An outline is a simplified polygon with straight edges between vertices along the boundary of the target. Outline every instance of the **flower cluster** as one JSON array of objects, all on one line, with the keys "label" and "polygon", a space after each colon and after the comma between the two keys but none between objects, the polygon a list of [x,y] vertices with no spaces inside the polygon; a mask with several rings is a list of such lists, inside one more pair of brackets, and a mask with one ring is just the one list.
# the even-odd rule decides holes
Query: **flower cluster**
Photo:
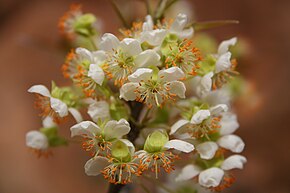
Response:
[{"label": "flower cluster", "polygon": [[[59,136],[57,131],[60,124],[72,115],[76,122],[70,129],[72,138],[78,138],[82,148],[89,153],[90,158],[84,166],[86,174],[90,176],[103,175],[110,183],[119,184],[126,184],[149,175],[151,170],[157,179],[164,172],[171,173],[176,167],[181,168],[180,172],[176,177],[176,181],[183,181],[196,179],[201,186],[219,191],[231,185],[234,179],[230,171],[235,168],[242,169],[247,158],[237,154],[242,152],[245,145],[242,139],[233,133],[238,129],[239,125],[231,106],[231,90],[226,85],[234,79],[237,64],[229,48],[237,43],[237,37],[222,42],[217,49],[216,53],[204,53],[196,45],[199,39],[194,37],[194,27],[188,22],[186,14],[179,14],[172,20],[154,18],[150,15],[146,16],[144,22],[134,23],[131,29],[121,29],[122,36],[118,37],[111,33],[106,33],[99,37],[95,27],[96,17],[91,14],[83,14],[79,6],[73,6],[71,10],[61,18],[60,25],[61,31],[70,38],[81,37],[84,44],[73,42],[78,45],[69,52],[62,67],[63,76],[71,80],[72,86],[60,87],[53,82],[50,90],[42,85],[34,85],[28,91],[36,95],[36,107],[40,109],[43,120],[43,128],[38,131],[31,131],[27,133],[26,139],[27,145],[39,155],[50,155],[51,148],[67,144],[69,141]],[[83,120],[81,112],[86,111],[91,120]],[[228,156],[231,152],[236,154]]]}]

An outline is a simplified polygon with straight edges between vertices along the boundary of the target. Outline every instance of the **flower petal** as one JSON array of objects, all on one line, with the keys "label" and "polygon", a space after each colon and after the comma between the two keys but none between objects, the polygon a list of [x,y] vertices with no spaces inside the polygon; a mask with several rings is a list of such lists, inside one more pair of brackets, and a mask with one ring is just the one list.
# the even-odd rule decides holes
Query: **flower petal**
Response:
[{"label": "flower petal", "polygon": [[131,82],[124,84],[120,89],[120,98],[122,98],[126,100],[127,101],[133,101],[135,100],[137,96],[136,92],[135,92],[137,88],[139,85],[138,83]]},{"label": "flower petal", "polygon": [[104,168],[109,165],[108,159],[104,157],[99,156],[95,156],[97,157],[94,157],[90,159],[86,162],[85,167],[84,165],[85,173],[89,176],[95,176],[99,175]]},{"label": "flower petal", "polygon": [[152,15],[147,15],[145,18],[145,22],[143,23],[142,30],[145,31],[149,31],[153,30],[154,25],[153,20],[151,16]]},{"label": "flower petal", "polygon": [[142,49],[139,41],[135,39],[131,38],[125,38],[121,41],[120,46],[121,48],[124,53],[128,56],[135,56],[141,53],[142,51]]},{"label": "flower petal", "polygon": [[157,30],[147,31],[143,31],[141,34],[140,40],[143,44],[143,42],[147,42],[149,44],[153,46],[160,46],[162,43],[164,39],[167,34],[167,30],[163,29],[155,29]]},{"label": "flower petal", "polygon": [[182,32],[185,27],[187,23],[187,16],[184,14],[180,14],[182,13],[178,14],[171,26],[170,29],[171,32],[173,33],[177,33],[177,34],[181,32]]},{"label": "flower petal", "polygon": [[106,60],[107,56],[105,51],[101,50],[96,51],[92,52],[93,59],[93,63],[98,64],[98,65]]},{"label": "flower petal", "polygon": [[75,125],[70,128],[71,133],[71,137],[78,136],[93,138],[96,136],[96,135],[101,133],[101,130],[99,126],[94,123],[90,121],[84,121]]},{"label": "flower petal", "polygon": [[95,101],[89,105],[88,109],[88,113],[92,119],[93,121],[98,122],[99,119],[103,120],[107,118],[110,118],[109,104],[105,101]]},{"label": "flower petal", "polygon": [[178,176],[177,176],[175,180],[178,182],[181,181],[183,181],[191,179],[195,177],[199,174],[201,170],[198,166],[191,164],[189,164],[182,168],[181,173],[180,172]]},{"label": "flower petal", "polygon": [[165,82],[169,82],[173,81],[178,80],[185,77],[185,74],[184,73],[180,68],[176,67],[172,67],[164,70],[160,70],[158,74],[159,79],[165,81]]},{"label": "flower petal", "polygon": [[56,98],[51,97],[50,99],[50,103],[51,107],[60,117],[64,117],[68,115],[68,108],[66,104],[60,100]]},{"label": "flower petal", "polygon": [[188,124],[190,122],[187,120],[183,119],[178,121],[173,125],[172,125],[171,129],[170,134],[171,135],[175,133],[181,128]]},{"label": "flower petal", "polygon": [[226,52],[225,54],[219,56],[216,62],[215,72],[218,73],[222,71],[228,70],[231,66],[231,60],[230,62],[231,54],[230,52]]},{"label": "flower petal", "polygon": [[99,46],[100,49],[105,51],[109,51],[110,52],[114,50],[112,49],[116,50],[119,47],[120,43],[119,39],[114,35],[110,33],[105,33],[101,38],[101,40]]},{"label": "flower petal", "polygon": [[144,67],[152,65],[157,66],[160,62],[160,55],[155,51],[151,49],[147,49],[149,50],[146,50],[140,53],[135,59],[135,64],[139,67]]},{"label": "flower petal", "polygon": [[52,117],[50,116],[48,116],[44,118],[42,122],[43,127],[46,128],[56,127],[57,126],[55,122],[54,122]]},{"label": "flower petal", "polygon": [[91,52],[88,50],[84,48],[79,47],[77,48],[76,49],[76,53],[84,59],[86,59],[90,61],[90,62],[93,61],[93,57]]},{"label": "flower petal", "polygon": [[225,170],[229,170],[237,168],[238,169],[243,169],[243,165],[247,162],[247,160],[244,156],[238,155],[233,155],[224,160],[221,166],[222,169]]},{"label": "flower petal", "polygon": [[196,92],[199,97],[205,97],[211,90],[212,86],[212,82],[213,72],[209,72],[209,73],[203,76],[200,80],[196,87]]},{"label": "flower petal", "polygon": [[219,132],[220,132],[221,135],[227,135],[233,133],[239,128],[239,124],[237,120],[237,116],[233,113],[227,112],[229,113],[223,113],[222,116],[220,123],[221,127]]},{"label": "flower petal", "polygon": [[245,145],[243,141],[239,136],[235,135],[227,135],[223,136],[217,141],[218,145],[226,149],[230,150],[235,153],[241,153],[243,150],[245,146]]},{"label": "flower petal", "polygon": [[91,77],[97,84],[102,85],[103,82],[105,77],[105,74],[103,70],[99,65],[95,64],[90,64],[89,70],[88,73],[88,77]]},{"label": "flower petal", "polygon": [[42,133],[38,131],[34,130],[35,131],[29,131],[26,135],[26,145],[34,149],[43,150],[47,149],[49,147],[48,138]]},{"label": "flower petal", "polygon": [[199,124],[209,117],[211,116],[209,115],[211,115],[209,110],[199,110],[199,111],[195,113],[192,117],[190,122],[193,124]]},{"label": "flower petal", "polygon": [[237,38],[235,37],[232,38],[228,40],[224,40],[226,41],[221,42],[218,48],[218,54],[221,55],[226,53],[227,51],[228,53],[229,47],[230,46],[232,46],[236,44],[237,40]]},{"label": "flower petal", "polygon": [[191,144],[187,142],[181,140],[175,139],[168,141],[164,146],[164,148],[171,149],[171,148],[181,151],[185,153],[188,153],[194,150],[194,146]]},{"label": "flower petal", "polygon": [[203,143],[202,143],[196,146],[196,149],[200,155],[201,158],[207,160],[211,159],[213,158],[215,154],[218,149],[218,145],[214,142],[205,142]]},{"label": "flower petal", "polygon": [[106,123],[104,131],[105,133],[105,137],[107,140],[114,139],[118,139],[127,134],[128,134],[131,128],[130,129],[130,125],[125,119],[121,119],[118,121],[112,120]]},{"label": "flower petal", "polygon": [[228,106],[224,104],[219,104],[215,106],[210,108],[210,111],[211,115],[217,115],[223,112],[229,111],[228,110]]},{"label": "flower petal", "polygon": [[79,123],[83,120],[81,113],[76,109],[74,108],[68,108],[68,110],[74,118],[78,124]]},{"label": "flower petal", "polygon": [[203,186],[208,188],[213,187],[217,187],[220,183],[222,180],[224,175],[224,171],[223,170],[219,168],[214,167],[205,170],[200,173],[199,176],[198,180],[199,184]]},{"label": "flower petal", "polygon": [[170,93],[175,94],[179,97],[181,98],[185,98],[186,87],[185,86],[183,82],[179,81],[174,81],[167,83],[166,86],[167,84],[170,89]]},{"label": "flower petal", "polygon": [[132,82],[138,83],[142,81],[145,81],[151,78],[153,71],[152,69],[148,68],[141,68],[137,69],[134,73],[129,76],[128,75],[128,80]]},{"label": "flower petal", "polygon": [[28,92],[33,93],[39,94],[43,96],[50,97],[51,95],[50,96],[50,91],[43,85],[35,85],[31,87],[28,89]]}]

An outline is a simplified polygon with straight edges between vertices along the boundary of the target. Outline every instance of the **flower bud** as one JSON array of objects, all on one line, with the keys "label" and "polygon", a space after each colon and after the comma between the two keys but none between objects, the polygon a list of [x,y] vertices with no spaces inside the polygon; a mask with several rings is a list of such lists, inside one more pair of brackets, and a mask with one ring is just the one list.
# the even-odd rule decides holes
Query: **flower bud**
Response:
[{"label": "flower bud", "polygon": [[96,22],[96,19],[94,15],[92,14],[84,14],[77,19],[74,24],[74,31],[80,35],[87,36],[94,35],[95,32],[92,26],[93,26],[93,23]]},{"label": "flower bud", "polygon": [[148,136],[147,138],[144,146],[144,150],[150,153],[158,152],[162,151],[162,150],[164,146],[169,140],[169,138],[166,132],[162,131],[155,131],[149,135]]}]

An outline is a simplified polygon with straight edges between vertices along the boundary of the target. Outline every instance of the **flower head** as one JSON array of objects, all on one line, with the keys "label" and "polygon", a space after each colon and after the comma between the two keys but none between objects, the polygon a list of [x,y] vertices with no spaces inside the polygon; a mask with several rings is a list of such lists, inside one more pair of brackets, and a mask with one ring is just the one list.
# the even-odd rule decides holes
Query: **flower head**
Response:
[{"label": "flower head", "polygon": [[92,155],[97,155],[102,152],[105,151],[109,152],[111,146],[113,141],[117,139],[119,139],[123,136],[129,133],[130,129],[130,125],[129,124],[125,119],[118,120],[120,121],[111,120],[98,125],[90,121],[84,121],[75,125],[70,128],[71,132],[71,137],[78,136],[79,136],[83,137],[84,141],[83,140],[82,146],[85,151],[91,152]]},{"label": "flower head", "polygon": [[177,97],[184,98],[186,89],[184,83],[178,80],[184,78],[184,73],[177,67],[172,67],[165,70],[160,70],[156,76],[152,69],[146,68],[140,68],[134,73],[128,77],[130,82],[123,85],[120,90],[120,97],[128,101],[132,101],[136,100],[136,101],[145,103],[149,107],[156,106],[162,106],[165,102],[169,100],[173,100]]}]

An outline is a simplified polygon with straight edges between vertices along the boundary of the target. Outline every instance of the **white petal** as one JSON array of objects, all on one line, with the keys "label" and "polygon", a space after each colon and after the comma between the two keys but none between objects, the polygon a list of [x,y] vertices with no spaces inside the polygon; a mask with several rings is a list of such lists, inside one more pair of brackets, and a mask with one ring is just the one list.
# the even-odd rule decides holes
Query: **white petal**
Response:
[{"label": "white petal", "polygon": [[244,150],[245,145],[243,141],[239,136],[235,135],[226,135],[224,136],[223,136],[217,141],[218,145],[224,148],[233,151],[231,152],[240,153]]},{"label": "white petal", "polygon": [[167,34],[167,30],[163,29],[157,29],[155,30],[142,32],[141,35],[140,40],[143,44],[143,42],[147,42],[149,44],[153,46],[160,46],[162,43],[164,39]]},{"label": "white petal", "polygon": [[50,97],[51,95],[50,96],[50,91],[43,85],[35,85],[31,87],[28,89],[28,92],[33,93],[39,94],[43,96]]},{"label": "white petal", "polygon": [[187,16],[184,14],[180,14],[182,13],[178,14],[171,26],[170,29],[170,31],[174,33],[178,33],[182,31],[183,31],[183,30],[187,23]]},{"label": "white petal", "polygon": [[213,72],[209,72],[209,73],[205,75],[201,78],[199,83],[197,84],[196,88],[196,92],[199,97],[203,97],[207,95],[211,90],[212,86],[212,82]]},{"label": "white petal", "polygon": [[108,122],[107,123],[104,130],[106,139],[118,139],[125,135],[129,133],[130,129],[131,129],[129,124],[125,119],[121,119],[118,121],[112,120]]},{"label": "white petal", "polygon": [[48,138],[42,133],[38,131],[34,130],[35,131],[29,131],[26,135],[26,145],[34,149],[44,150],[48,148],[49,144],[48,142]]},{"label": "white petal", "polygon": [[86,59],[90,61],[90,62],[93,61],[92,53],[88,50],[84,48],[78,47],[80,48],[76,48],[76,53],[82,57],[84,59]]},{"label": "white petal", "polygon": [[238,155],[233,155],[231,156],[224,160],[224,161],[221,166],[222,169],[225,170],[229,170],[237,168],[238,169],[243,169],[244,164],[248,161],[247,160],[244,156]]},{"label": "white petal", "polygon": [[185,98],[186,87],[185,86],[183,82],[179,81],[171,81],[173,82],[169,82],[167,85],[169,84],[170,92],[170,93],[175,94],[179,97],[181,98]]},{"label": "white petal", "polygon": [[195,113],[192,117],[190,122],[193,124],[199,124],[209,117],[211,116],[209,115],[211,115],[209,110],[199,110],[199,111]]},{"label": "white petal", "polygon": [[171,135],[178,131],[179,129],[183,127],[189,123],[189,121],[187,120],[182,119],[182,120],[177,121],[174,125],[173,124],[171,128],[170,135]]},{"label": "white petal", "polygon": [[120,46],[121,48],[124,53],[128,56],[135,56],[141,53],[142,51],[142,49],[139,41],[135,39],[131,38],[125,38],[121,41]]},{"label": "white petal", "polygon": [[228,112],[230,113],[223,113],[222,116],[220,123],[221,127],[219,132],[220,132],[221,135],[227,135],[233,133],[239,128],[239,124],[237,120],[237,116],[235,114]]},{"label": "white petal", "polygon": [[179,38],[184,39],[189,39],[193,36],[194,32],[194,30],[191,26],[190,28],[185,29],[177,34]]},{"label": "white petal", "polygon": [[109,165],[108,159],[104,157],[99,156],[95,156],[97,157],[94,157],[90,159],[86,162],[85,167],[84,165],[85,173],[89,176],[95,176],[99,175],[104,168]]},{"label": "white petal", "polygon": [[71,133],[71,137],[78,136],[93,138],[96,136],[96,135],[101,133],[101,130],[99,126],[94,123],[90,121],[84,121],[75,125],[70,128]]},{"label": "white petal", "polygon": [[236,44],[237,40],[237,38],[235,37],[233,38],[232,38],[228,40],[226,40],[222,42],[221,43],[218,48],[218,54],[221,55],[226,53],[227,51],[228,53],[229,47],[230,46],[232,46]]},{"label": "white petal", "polygon": [[213,106],[216,105],[220,104],[224,104],[228,105],[230,104],[231,96],[230,92],[228,88],[223,87],[222,89],[217,89],[210,92],[203,98],[203,100]]},{"label": "white petal", "polygon": [[213,158],[215,154],[218,149],[218,145],[214,142],[205,142],[203,143],[202,143],[196,146],[196,149],[200,155],[201,158],[204,159],[208,160]]},{"label": "white petal", "polygon": [[92,103],[91,103],[88,108],[88,113],[92,119],[93,121],[98,122],[99,118],[100,119],[104,120],[102,119],[110,118],[109,105],[106,101],[96,101]]},{"label": "white petal", "polygon": [[83,120],[81,113],[76,109],[74,108],[68,108],[68,110],[74,118],[78,124],[79,123]]},{"label": "white petal", "polygon": [[133,143],[126,139],[118,139],[128,146],[129,150],[132,156],[135,152],[135,148],[133,144]]},{"label": "white petal", "polygon": [[116,50],[119,47],[120,43],[119,39],[114,35],[110,33],[105,33],[101,38],[100,44],[99,46],[101,50],[108,51],[110,52],[114,50],[112,49]]},{"label": "white petal", "polygon": [[88,77],[91,77],[97,84],[102,85],[103,82],[105,77],[105,73],[104,72],[100,66],[96,64],[90,64],[89,70],[88,73]]},{"label": "white petal", "polygon": [[106,60],[107,56],[105,51],[101,50],[96,51],[92,52],[93,59],[93,63],[98,64],[98,65]]},{"label": "white petal", "polygon": [[187,142],[181,140],[175,139],[168,141],[164,146],[164,148],[170,149],[172,148],[183,152],[188,153],[194,150],[194,146],[191,144]]},{"label": "white petal", "polygon": [[217,187],[220,183],[222,180],[224,175],[224,171],[223,170],[219,168],[214,167],[203,171],[199,174],[199,179],[198,177],[199,184],[203,186],[208,188],[211,187]]},{"label": "white petal", "polygon": [[183,181],[191,179],[195,177],[199,174],[201,170],[198,166],[190,164],[188,165],[187,165],[182,169],[180,174],[177,176],[175,180],[178,182],[181,181]]},{"label": "white petal", "polygon": [[159,79],[165,81],[169,82],[172,81],[178,80],[185,77],[185,74],[184,73],[180,68],[176,67],[172,67],[164,70],[160,70],[158,74]]},{"label": "white petal", "polygon": [[136,88],[140,85],[137,83],[129,82],[131,83],[127,83],[123,85],[120,89],[120,98],[122,98],[126,100],[127,101],[134,101],[136,99],[137,95],[135,91],[136,91]]},{"label": "white petal", "polygon": [[211,115],[217,115],[223,112],[229,111],[228,110],[228,106],[224,104],[219,104],[215,106],[210,108]]},{"label": "white petal", "polygon": [[60,100],[56,98],[51,97],[50,99],[50,103],[51,107],[60,117],[64,117],[68,115],[68,108],[66,104]]},{"label": "white petal", "polygon": [[128,75],[128,79],[129,81],[138,83],[142,81],[147,81],[145,80],[151,79],[152,74],[153,70],[149,68],[140,68],[138,69],[134,72],[134,73],[129,76]]},{"label": "white petal", "polygon": [[147,49],[149,50],[146,50],[139,54],[135,59],[135,63],[138,67],[142,67],[151,66],[149,65],[157,66],[160,62],[160,55],[155,51],[151,49]]},{"label": "white petal", "polygon": [[44,118],[42,122],[43,127],[45,128],[49,128],[57,126],[55,122],[54,122],[52,117],[48,116]]},{"label": "white petal", "polygon": [[153,30],[153,26],[154,26],[153,20],[151,16],[152,15],[147,15],[145,18],[146,21],[143,23],[142,30],[145,31],[149,31]]},{"label": "white petal", "polygon": [[216,62],[215,72],[218,73],[222,71],[228,70],[231,66],[231,60],[230,62],[231,54],[230,52],[226,52],[225,54],[219,56]]}]

